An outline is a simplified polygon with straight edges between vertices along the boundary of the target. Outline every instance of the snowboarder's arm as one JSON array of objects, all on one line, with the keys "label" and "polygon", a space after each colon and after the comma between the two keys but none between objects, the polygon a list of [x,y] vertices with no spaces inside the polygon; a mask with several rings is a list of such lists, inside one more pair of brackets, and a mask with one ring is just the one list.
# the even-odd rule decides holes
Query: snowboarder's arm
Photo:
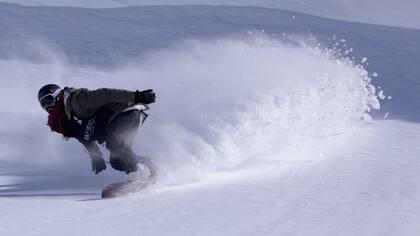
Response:
[{"label": "snowboarder's arm", "polygon": [[81,142],[88,152],[91,159],[92,165],[92,171],[96,174],[106,169],[106,165],[99,148],[95,141],[89,141],[79,140],[79,142]]},{"label": "snowboarder's arm", "polygon": [[71,105],[73,108],[90,109],[96,109],[106,104],[111,103],[125,103],[129,105],[134,104],[135,98],[135,92],[126,90],[119,89],[115,89],[103,88],[95,90],[89,90],[85,88],[77,89],[77,90],[73,92],[71,101]]},{"label": "snowboarder's arm", "polygon": [[102,155],[102,154],[98,146],[95,141],[91,141],[79,140],[79,141],[85,148],[89,154],[90,157],[101,157]]}]

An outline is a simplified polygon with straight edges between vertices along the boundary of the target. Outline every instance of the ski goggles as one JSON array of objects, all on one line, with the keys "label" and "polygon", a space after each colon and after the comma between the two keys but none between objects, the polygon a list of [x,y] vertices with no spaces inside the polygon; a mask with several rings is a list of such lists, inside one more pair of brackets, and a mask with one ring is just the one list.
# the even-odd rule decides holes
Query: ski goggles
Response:
[{"label": "ski goggles", "polygon": [[54,107],[56,102],[56,98],[60,92],[59,88],[58,90],[51,94],[47,94],[39,99],[41,106],[44,110],[48,110],[50,108]]}]

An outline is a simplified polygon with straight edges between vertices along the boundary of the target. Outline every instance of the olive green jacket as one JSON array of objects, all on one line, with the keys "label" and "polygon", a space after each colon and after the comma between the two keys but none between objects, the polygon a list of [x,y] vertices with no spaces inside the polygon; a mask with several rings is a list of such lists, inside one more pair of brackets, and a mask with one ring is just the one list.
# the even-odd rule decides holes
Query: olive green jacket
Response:
[{"label": "olive green jacket", "polygon": [[[65,111],[68,118],[71,119],[73,116],[79,118],[88,118],[92,116],[101,108],[105,106],[110,110],[114,112],[108,123],[112,121],[120,112],[129,107],[135,105],[134,102],[135,92],[126,90],[103,88],[95,90],[89,90],[85,88],[81,88],[79,89],[67,87],[63,89],[64,95]],[[82,143],[88,152],[91,158],[102,156],[100,150],[95,141],[77,140]]]},{"label": "olive green jacket", "polygon": [[70,118],[73,116],[80,118],[88,118],[92,116],[101,108],[105,106],[117,114],[128,107],[134,105],[134,97],[135,92],[126,90],[118,89],[113,89],[103,88],[95,90],[89,90],[85,88],[75,89],[77,88],[64,88],[64,98],[66,115]]}]

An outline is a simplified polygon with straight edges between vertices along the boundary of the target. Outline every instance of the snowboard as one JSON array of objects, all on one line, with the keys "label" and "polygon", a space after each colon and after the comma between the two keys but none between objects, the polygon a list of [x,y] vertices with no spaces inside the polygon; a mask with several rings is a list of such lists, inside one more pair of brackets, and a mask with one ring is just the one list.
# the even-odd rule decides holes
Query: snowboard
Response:
[{"label": "snowboard", "polygon": [[109,184],[103,188],[101,195],[103,199],[113,198],[118,197],[124,196],[128,194],[137,192],[142,190],[152,183],[150,181],[146,182],[138,182],[131,180],[127,180],[125,181],[120,181]]},{"label": "snowboard", "polygon": [[132,179],[121,181],[114,182],[105,186],[102,191],[101,195],[103,199],[112,198],[123,196],[140,191],[144,189],[148,186],[156,182],[156,166],[151,162],[149,158],[141,157],[141,161],[138,167],[138,171],[132,175]]}]

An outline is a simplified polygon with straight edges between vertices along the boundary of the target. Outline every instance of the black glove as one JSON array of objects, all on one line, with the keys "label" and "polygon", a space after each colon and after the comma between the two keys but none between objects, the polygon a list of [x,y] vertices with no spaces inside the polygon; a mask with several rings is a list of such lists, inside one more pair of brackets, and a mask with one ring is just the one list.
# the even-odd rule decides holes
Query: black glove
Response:
[{"label": "black glove", "polygon": [[96,173],[94,174],[97,174],[102,171],[106,169],[106,165],[104,160],[103,158],[99,156],[100,157],[91,157],[92,165],[92,171]]},{"label": "black glove", "polygon": [[135,95],[134,102],[136,104],[140,103],[145,104],[150,104],[155,102],[155,98],[156,98],[155,94],[152,89],[147,89],[149,90],[139,91],[135,91]]}]

